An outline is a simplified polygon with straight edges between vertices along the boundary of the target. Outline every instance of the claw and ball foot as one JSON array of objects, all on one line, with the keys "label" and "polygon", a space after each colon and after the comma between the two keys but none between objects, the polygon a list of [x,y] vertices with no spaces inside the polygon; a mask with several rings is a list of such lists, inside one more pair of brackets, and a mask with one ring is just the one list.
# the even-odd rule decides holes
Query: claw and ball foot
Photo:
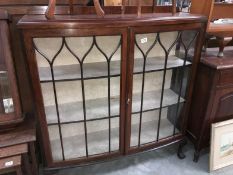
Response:
[{"label": "claw and ball foot", "polygon": [[199,159],[200,153],[200,152],[196,150],[194,153],[194,156],[193,161],[197,163]]},{"label": "claw and ball foot", "polygon": [[179,159],[184,159],[186,157],[184,153],[183,152],[183,147],[187,144],[187,140],[185,139],[181,141],[179,145],[177,155]]}]

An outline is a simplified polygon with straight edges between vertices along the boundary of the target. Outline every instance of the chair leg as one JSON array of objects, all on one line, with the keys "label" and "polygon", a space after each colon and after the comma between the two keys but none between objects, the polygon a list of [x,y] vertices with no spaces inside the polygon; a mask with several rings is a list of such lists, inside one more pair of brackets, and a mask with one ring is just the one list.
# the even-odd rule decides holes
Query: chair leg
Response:
[{"label": "chair leg", "polygon": [[224,55],[224,49],[227,44],[232,40],[232,37],[225,37],[227,38],[223,37],[217,37],[217,38],[219,42],[219,50],[218,57],[223,57]]},{"label": "chair leg", "polygon": [[200,155],[200,151],[196,150],[195,150],[194,154],[193,161],[197,163],[199,159]]}]

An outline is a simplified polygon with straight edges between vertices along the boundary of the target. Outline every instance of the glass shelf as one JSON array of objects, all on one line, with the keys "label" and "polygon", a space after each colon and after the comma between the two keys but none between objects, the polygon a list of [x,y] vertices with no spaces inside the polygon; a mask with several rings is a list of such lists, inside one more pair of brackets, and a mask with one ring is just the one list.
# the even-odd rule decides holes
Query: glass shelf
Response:
[{"label": "glass shelf", "polygon": [[[61,124],[62,136],[62,142],[63,142],[65,158],[67,159],[86,156],[85,136],[84,131],[84,122],[80,123],[72,124]],[[108,119],[92,122],[87,122],[87,140],[88,142],[87,147],[88,151],[88,155],[94,155],[109,152],[109,130]],[[59,159],[62,159],[61,154],[61,142],[59,137],[58,128],[58,124],[53,126],[49,126],[49,130],[51,143],[52,147],[55,147],[53,157],[59,157]],[[111,148],[110,152],[117,151],[119,150],[119,117],[111,120]]]},{"label": "glass shelf", "polygon": [[[54,66],[54,69],[53,67],[55,81],[62,81],[81,80],[80,70],[80,66],[77,64],[72,64],[74,65]],[[103,78],[107,78],[108,76],[107,67],[107,63],[105,62],[98,62],[94,63],[87,63],[83,65],[84,71],[84,80],[91,79]],[[151,72],[160,71],[164,69],[164,57],[160,57],[148,58],[147,61],[146,65],[147,64],[145,72]],[[40,81],[43,82],[52,82],[51,69],[48,67],[39,67]],[[175,56],[169,56],[167,65],[167,69],[177,68],[183,66],[184,62],[185,61]],[[120,76],[121,65],[121,61],[111,61],[110,68],[110,76],[113,77]],[[143,59],[137,58],[134,61],[134,74],[139,74],[143,72],[142,67],[143,63]],[[187,61],[185,66],[191,65],[191,62]]]},{"label": "glass shelf", "polygon": [[[84,131],[83,123],[78,123],[76,124],[62,124],[61,126],[63,134],[62,140],[65,152],[65,159],[71,159],[79,157],[85,157],[86,155]],[[87,130],[88,148],[88,152],[90,156],[99,154],[109,152],[109,148],[108,135],[109,132],[107,120],[100,120],[93,128],[93,125],[87,123],[89,130]],[[159,110],[151,112],[146,112],[146,116],[144,116],[144,120],[142,124],[143,129],[142,134],[146,137],[143,137],[142,143],[147,143],[156,140],[156,129],[158,122],[155,112],[156,114]],[[58,124],[53,126],[49,126],[51,144],[53,157],[55,161],[62,160],[62,156],[61,143],[58,132]],[[111,132],[111,152],[118,151],[119,149],[119,117],[111,121],[112,125]],[[174,125],[168,120],[166,112],[163,112],[162,117],[161,124],[162,122],[162,127],[160,132],[161,139],[169,136],[172,134]],[[138,127],[139,119],[138,121],[139,115],[133,117],[132,126],[131,125],[132,130],[131,135],[132,135],[131,140],[131,146],[136,146],[138,142]]]},{"label": "glass shelf", "polygon": [[[84,121],[83,114],[83,102],[74,102],[72,103],[68,103],[59,105],[60,121],[62,123],[69,123],[82,122]],[[108,98],[102,98],[100,99],[86,100],[86,107],[87,105],[86,111],[87,121],[98,120],[108,118]],[[145,92],[144,97],[144,105],[143,112],[154,110],[160,108],[160,101],[161,91],[160,90],[154,91]],[[177,103],[178,101],[178,96],[175,92],[170,89],[165,89],[163,103],[162,107],[167,107]],[[46,115],[47,117],[47,121],[49,125],[53,125],[57,124],[57,115],[55,106],[45,106]],[[117,96],[111,99],[111,117],[114,118],[119,116],[119,107],[120,109],[119,102],[119,98],[121,97]],[[141,96],[140,92],[133,95],[132,112],[134,114],[140,113]],[[184,102],[184,98],[181,98],[180,103]]]},{"label": "glass shelf", "polygon": [[[60,81],[81,80],[80,70],[80,66],[77,64],[72,64],[74,65],[54,66],[54,75],[55,81]],[[107,78],[108,76],[107,67],[107,63],[105,62],[99,62],[95,63],[87,63],[83,65],[84,71],[84,80],[90,79],[103,78]],[[41,67],[40,69],[39,67],[40,81],[43,82],[51,82],[52,80],[51,71],[49,67]],[[112,61],[110,66],[111,68],[110,76],[120,76],[120,65],[121,65],[120,61]]]}]

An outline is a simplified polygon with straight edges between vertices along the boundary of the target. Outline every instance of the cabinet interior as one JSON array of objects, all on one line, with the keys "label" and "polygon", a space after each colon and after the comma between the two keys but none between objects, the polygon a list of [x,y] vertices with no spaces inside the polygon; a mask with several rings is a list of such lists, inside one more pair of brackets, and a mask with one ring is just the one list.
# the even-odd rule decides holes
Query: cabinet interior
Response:
[{"label": "cabinet interior", "polygon": [[[122,41],[123,39],[121,35],[115,35],[113,36],[62,37],[34,38],[33,40],[40,80],[44,106],[48,128],[53,160],[58,161],[73,159],[105,153],[119,152],[120,147],[120,125],[121,84],[122,68]],[[134,59],[133,72],[126,72],[133,75],[132,100],[132,113],[125,117],[131,117],[131,127],[130,148],[143,146],[143,145],[176,135],[179,131],[179,123],[180,117],[185,101],[185,97],[192,63],[193,49],[197,32],[193,31],[176,31],[172,32],[168,32],[141,34],[135,34]]]}]

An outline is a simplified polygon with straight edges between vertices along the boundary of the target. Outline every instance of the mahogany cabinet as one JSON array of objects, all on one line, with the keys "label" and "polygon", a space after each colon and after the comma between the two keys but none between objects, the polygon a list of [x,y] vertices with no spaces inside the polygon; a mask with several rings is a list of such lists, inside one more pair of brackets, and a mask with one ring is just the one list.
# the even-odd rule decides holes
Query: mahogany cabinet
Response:
[{"label": "mahogany cabinet", "polygon": [[[202,42],[207,21],[204,17],[185,14],[141,14],[141,16],[124,14],[124,16],[118,15],[107,15],[102,18],[95,15],[58,15],[53,19],[49,20],[43,15],[27,15],[20,20],[18,27],[22,29],[27,54],[27,58],[36,106],[36,110],[42,137],[44,160],[48,168],[55,168],[86,163],[129,154],[160,147],[170,144],[180,142],[184,139],[188,112],[191,100],[194,81],[197,65],[199,61]],[[183,158],[180,147],[179,156]]]},{"label": "mahogany cabinet", "polygon": [[198,73],[195,85],[194,92],[194,96],[191,107],[189,120],[188,125],[188,133],[190,137],[194,144],[195,148],[194,161],[198,161],[201,149],[208,147],[210,144],[211,123],[220,122],[225,120],[232,119],[233,115],[232,104],[233,106],[233,63],[232,59],[233,57],[232,50],[226,50],[226,53],[223,58],[218,58],[216,55],[219,49],[207,49],[207,53],[203,54],[203,58],[201,59],[201,63],[198,68]]}]

